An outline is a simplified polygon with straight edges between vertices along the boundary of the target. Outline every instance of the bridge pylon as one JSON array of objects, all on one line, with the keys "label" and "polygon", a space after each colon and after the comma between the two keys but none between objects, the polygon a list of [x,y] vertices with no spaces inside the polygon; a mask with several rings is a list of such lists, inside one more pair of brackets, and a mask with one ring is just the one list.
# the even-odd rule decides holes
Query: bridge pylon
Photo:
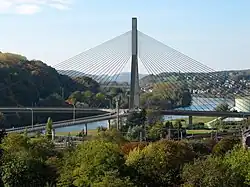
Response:
[{"label": "bridge pylon", "polygon": [[132,18],[132,54],[131,71],[131,75],[130,92],[129,109],[132,110],[138,108],[139,108],[140,102],[140,91],[139,82],[138,63],[138,39],[137,22],[137,18]]}]

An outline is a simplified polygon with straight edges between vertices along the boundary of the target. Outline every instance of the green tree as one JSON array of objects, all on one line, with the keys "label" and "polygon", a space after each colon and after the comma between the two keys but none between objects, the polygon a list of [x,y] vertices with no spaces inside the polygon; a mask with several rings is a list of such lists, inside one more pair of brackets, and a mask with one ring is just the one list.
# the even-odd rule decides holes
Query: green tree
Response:
[{"label": "green tree", "polygon": [[154,125],[150,127],[149,126],[148,132],[147,134],[149,139],[152,140],[160,140],[161,138],[165,138],[168,133],[168,128],[166,128],[166,127],[163,123],[159,122]]},{"label": "green tree", "polygon": [[234,137],[227,137],[229,138],[224,138],[221,140],[214,146],[212,151],[214,155],[221,156],[225,155],[225,153],[226,153],[234,148],[235,146],[236,145],[240,143],[240,140],[238,138]]},{"label": "green tree", "polygon": [[236,146],[231,152],[227,153],[223,160],[227,167],[231,169],[233,174],[236,176],[237,176],[238,180],[237,180],[239,184],[237,185],[245,186],[249,186],[250,184],[250,173],[249,169],[250,165],[250,151],[245,149],[240,146]]},{"label": "green tree", "polygon": [[186,162],[191,161],[194,157],[194,153],[187,144],[183,142],[165,141],[159,141],[161,142],[152,143],[147,146],[143,149],[136,149],[130,152],[126,161],[126,164],[136,172],[131,174],[131,179],[139,186],[146,186],[150,187],[159,186],[169,186],[178,185],[180,182],[180,173],[181,169]]},{"label": "green tree", "polygon": [[95,96],[97,100],[102,101],[105,99],[105,95],[104,94],[99,92],[99,94],[98,92]]},{"label": "green tree", "polygon": [[221,111],[221,112],[225,111],[229,111],[230,109],[229,105],[226,103],[222,103],[218,105],[215,109],[217,111]]},{"label": "green tree", "polygon": [[135,185],[131,182],[129,178],[122,178],[118,175],[120,174],[116,172],[108,172],[104,174],[106,175],[102,177],[101,182],[95,182],[93,185],[93,187],[135,187]]},{"label": "green tree", "polygon": [[208,159],[202,160],[196,160],[193,164],[189,164],[185,166],[183,170],[182,177],[184,184],[183,186],[188,187],[201,187],[199,186],[214,187],[224,186],[229,187],[240,187],[244,186],[242,182],[240,182],[239,177],[238,175],[235,175],[234,171],[229,168],[224,164],[222,159],[220,158],[212,157],[208,157]]},{"label": "green tree", "polygon": [[98,140],[108,142],[110,142],[121,145],[127,142],[128,142],[124,137],[121,132],[116,129],[109,129],[111,130],[101,131],[97,134],[97,135],[93,137],[94,140]]},{"label": "green tree", "polygon": [[53,127],[53,122],[51,118],[49,117],[47,121],[46,128],[46,137],[49,139],[53,138],[52,137],[52,132],[53,128],[52,125]]},{"label": "green tree", "polygon": [[[1,161],[1,173],[4,186],[44,186],[48,183],[50,183],[51,176],[48,175],[50,168],[45,162],[45,158],[42,157],[43,150],[40,143],[35,146],[34,147],[34,143],[29,138],[24,136],[20,134],[10,134],[5,137],[1,146],[2,151],[3,149],[3,155]],[[39,145],[40,149],[37,149]]]},{"label": "green tree", "polygon": [[[73,185],[77,187],[86,186],[92,186],[93,184],[97,184],[103,182],[103,177],[105,177],[105,173],[110,172],[117,172],[117,177],[121,177],[123,172],[124,172],[121,166],[123,166],[125,161],[124,156],[120,153],[120,149],[118,145],[113,143],[98,140],[89,141],[85,142],[79,146],[77,148],[75,152],[73,152],[74,157],[70,157],[70,160],[65,163],[60,171],[59,186],[66,186],[66,181],[71,181],[70,184],[68,182],[67,186],[71,186]],[[65,175],[67,179],[65,181]],[[68,165],[69,161],[71,163]],[[71,176],[67,175],[71,174]]]}]

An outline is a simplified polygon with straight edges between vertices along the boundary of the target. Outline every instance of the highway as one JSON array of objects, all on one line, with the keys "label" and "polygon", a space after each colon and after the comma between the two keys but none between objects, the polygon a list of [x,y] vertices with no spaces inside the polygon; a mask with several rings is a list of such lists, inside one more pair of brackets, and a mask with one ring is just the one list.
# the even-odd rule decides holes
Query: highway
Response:
[{"label": "highway", "polygon": [[[74,120],[76,121],[69,120],[57,122],[53,123],[53,127],[54,129],[59,128],[70,126],[72,126],[82,124],[87,124],[99,121],[103,121],[117,118],[117,114],[116,113],[113,113],[109,114],[101,115],[89,117],[78,119]],[[19,133],[24,132],[27,128],[27,132],[34,132],[38,131],[45,130],[46,126],[46,124],[37,124],[39,125],[35,125],[33,129],[31,126],[22,127],[18,128],[8,129],[5,131],[8,133]],[[123,113],[118,116],[122,117],[127,117],[129,113]]]},{"label": "highway", "polygon": [[114,112],[114,110],[113,109],[109,109],[93,108],[85,108],[61,107],[0,107],[0,112],[6,113],[11,112],[27,112],[32,111],[38,113],[54,112],[55,113],[66,113],[70,112],[70,113],[74,111],[74,110],[79,113],[93,113],[102,112],[100,113],[107,112]]}]

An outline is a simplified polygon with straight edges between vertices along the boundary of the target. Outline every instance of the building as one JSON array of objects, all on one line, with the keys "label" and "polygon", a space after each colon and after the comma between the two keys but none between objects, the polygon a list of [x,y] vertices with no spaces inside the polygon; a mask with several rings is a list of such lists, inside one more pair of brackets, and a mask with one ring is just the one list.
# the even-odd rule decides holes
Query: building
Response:
[{"label": "building", "polygon": [[246,96],[244,97],[236,97],[235,100],[235,109],[239,112],[250,112],[250,96]]}]

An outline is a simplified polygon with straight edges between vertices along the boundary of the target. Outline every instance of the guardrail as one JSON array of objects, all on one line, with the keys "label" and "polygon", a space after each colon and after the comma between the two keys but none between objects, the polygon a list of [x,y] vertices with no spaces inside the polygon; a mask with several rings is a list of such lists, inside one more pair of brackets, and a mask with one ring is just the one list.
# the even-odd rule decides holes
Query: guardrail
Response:
[{"label": "guardrail", "polygon": [[[111,113],[107,114],[104,114],[100,115],[87,117],[81,118],[76,118],[74,122],[73,119],[60,121],[54,122],[53,121],[53,126],[57,124],[65,123],[76,122],[83,120],[92,119],[94,117],[94,118],[98,117],[96,118],[100,117],[109,116],[114,114],[116,113]],[[30,125],[28,126],[18,127],[16,128],[6,129],[6,132],[10,132],[15,131],[28,129],[33,127]],[[34,128],[46,126],[46,123],[41,123],[43,124],[38,124],[34,125]]]}]

